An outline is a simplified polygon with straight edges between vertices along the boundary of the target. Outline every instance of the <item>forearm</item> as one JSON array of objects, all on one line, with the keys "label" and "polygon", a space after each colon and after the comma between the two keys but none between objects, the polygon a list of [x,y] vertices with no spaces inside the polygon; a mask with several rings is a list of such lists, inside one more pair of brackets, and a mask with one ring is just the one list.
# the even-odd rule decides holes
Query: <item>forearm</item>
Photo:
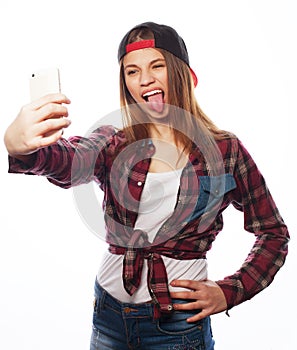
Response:
[{"label": "forearm", "polygon": [[53,147],[46,147],[31,154],[27,155],[13,155],[9,154],[8,158],[9,166],[8,171],[9,173],[39,175],[48,176],[55,172],[55,168],[58,168],[60,162],[56,153],[56,156],[53,155]]},{"label": "forearm", "polygon": [[25,165],[29,168],[32,167],[36,160],[36,154],[32,153],[34,154],[26,155],[9,155],[10,159],[10,163],[12,163],[13,158],[14,159],[19,161]]},{"label": "forearm", "polygon": [[80,163],[81,182],[82,181],[86,167],[85,162],[77,160],[81,158],[88,157],[83,153],[79,153],[76,149],[77,143],[62,139],[52,145],[40,149],[36,152],[26,156],[9,156],[9,173],[20,173],[34,175],[44,176],[51,182],[63,188],[68,188],[75,184],[72,178],[72,174],[73,160],[76,154],[76,163]]},{"label": "forearm", "polygon": [[288,246],[289,236],[287,228],[283,223],[281,225],[268,233],[258,236],[254,245],[250,253],[241,267],[235,274],[226,277],[222,280],[216,281],[223,291],[229,309],[253,297],[271,284],[275,276],[284,263],[288,252]]},{"label": "forearm", "polygon": [[91,134],[88,138],[80,137],[72,137],[67,140],[62,138],[50,146],[39,149],[38,151],[31,155],[31,159],[30,164],[9,156],[9,172],[14,173],[22,173],[46,176],[50,182],[61,187],[66,188],[90,182],[96,176],[100,182],[104,180],[104,176],[106,164],[106,149],[115,131],[112,127],[102,127]]}]

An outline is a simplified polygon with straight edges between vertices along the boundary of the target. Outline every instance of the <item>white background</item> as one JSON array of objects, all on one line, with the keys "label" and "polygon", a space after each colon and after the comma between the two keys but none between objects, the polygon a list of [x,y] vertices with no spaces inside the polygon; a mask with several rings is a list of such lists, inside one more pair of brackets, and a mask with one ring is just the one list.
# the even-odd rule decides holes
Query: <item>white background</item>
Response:
[{"label": "white background", "polygon": [[[295,325],[296,309],[295,277],[296,273],[296,209],[296,146],[294,141],[296,137],[296,35],[297,31],[295,2],[287,0],[161,1],[131,1],[1,0],[0,5],[0,85],[1,109],[0,123],[2,135],[23,104],[29,102],[28,81],[31,72],[36,69],[57,66],[61,69],[62,89],[72,101],[70,108],[72,125],[65,135],[84,134],[95,121],[119,107],[117,48],[122,36],[134,25],[150,20],[173,26],[186,41],[191,63],[199,78],[196,94],[201,107],[220,127],[236,133],[249,150],[264,175],[281,213],[289,227],[292,238],[288,259],[270,287],[251,300],[231,310],[229,319],[225,314],[213,316],[212,321],[217,350],[277,350],[292,350],[297,348]],[[0,349],[11,350],[88,349],[91,330],[93,284],[105,244],[89,231],[76,210],[72,190],[63,190],[48,183],[45,179],[31,176],[7,174],[7,154],[1,141],[0,160],[1,172],[0,271]],[[243,216],[231,207],[225,213],[225,227],[209,254],[210,279],[218,279],[236,271],[245,258],[253,241],[253,236],[243,230]]]}]

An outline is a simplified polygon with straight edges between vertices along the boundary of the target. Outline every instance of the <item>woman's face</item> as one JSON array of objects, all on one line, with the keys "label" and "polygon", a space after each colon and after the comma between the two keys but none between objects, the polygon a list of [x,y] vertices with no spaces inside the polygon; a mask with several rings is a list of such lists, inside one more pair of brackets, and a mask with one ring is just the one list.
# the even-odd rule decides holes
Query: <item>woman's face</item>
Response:
[{"label": "woman's face", "polygon": [[168,112],[168,106],[166,105],[168,100],[168,83],[167,68],[164,56],[157,50],[153,48],[145,48],[143,49],[135,50],[125,55],[123,62],[125,81],[127,88],[135,101],[142,104],[142,108],[146,109],[153,118],[161,118],[166,116]]}]

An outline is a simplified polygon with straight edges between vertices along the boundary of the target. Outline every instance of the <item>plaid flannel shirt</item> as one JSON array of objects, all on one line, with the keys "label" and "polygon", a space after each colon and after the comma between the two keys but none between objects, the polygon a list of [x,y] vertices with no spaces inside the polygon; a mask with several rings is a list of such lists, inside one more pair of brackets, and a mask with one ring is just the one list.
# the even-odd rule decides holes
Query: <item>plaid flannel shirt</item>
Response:
[{"label": "plaid flannel shirt", "polygon": [[131,296],[139,286],[144,259],[148,261],[148,287],[155,306],[155,317],[172,310],[171,298],[169,294],[166,270],[161,255],[176,259],[185,259],[206,258],[206,254],[223,226],[222,212],[230,204],[244,213],[244,228],[255,235],[254,245],[239,270],[217,282],[225,295],[228,309],[249,299],[269,285],[284,262],[288,251],[287,245],[289,238],[288,231],[261,174],[252,158],[237,137],[233,135],[217,142],[224,164],[224,173],[218,176],[212,177],[198,148],[193,147],[187,166],[183,169],[178,196],[173,214],[162,226],[152,243],[148,242],[147,234],[140,230],[134,230],[139,202],[154,149],[153,143],[149,140],[145,140],[134,147],[128,146],[123,132],[115,130],[112,126],[102,126],[86,137],[72,137],[67,140],[62,139],[52,146],[41,149],[33,155],[29,166],[14,158],[9,157],[9,172],[30,174],[46,176],[50,182],[63,188],[68,188],[95,180],[104,192],[103,208],[106,225],[106,239],[113,254],[124,254],[123,275],[123,282],[126,290]]}]

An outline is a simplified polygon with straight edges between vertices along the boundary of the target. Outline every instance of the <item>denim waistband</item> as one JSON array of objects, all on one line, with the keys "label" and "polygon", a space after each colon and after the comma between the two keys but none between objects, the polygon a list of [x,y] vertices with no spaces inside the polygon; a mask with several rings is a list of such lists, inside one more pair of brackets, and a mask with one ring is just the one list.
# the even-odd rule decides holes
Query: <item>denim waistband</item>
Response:
[{"label": "denim waistband", "polygon": [[[94,308],[98,314],[102,308],[108,308],[119,314],[121,314],[123,318],[135,318],[139,317],[144,318],[154,317],[154,312],[155,306],[152,301],[141,303],[136,304],[132,303],[122,302],[115,298],[111,295],[100,285],[96,278],[95,283],[95,303]],[[172,303],[177,303],[181,304],[190,302],[190,299],[186,300],[180,299],[172,299]],[[187,310],[188,313],[196,314],[197,312],[201,312],[201,310],[194,309],[192,310]],[[173,311],[173,313],[180,313],[177,311]]]},{"label": "denim waistband", "polygon": [[99,313],[102,308],[109,308],[116,312],[120,314],[125,318],[142,317],[153,317],[154,313],[154,306],[153,302],[137,303],[137,304],[122,302],[118,300],[111,295],[103,288],[99,284],[96,278],[95,285],[95,308]]}]

